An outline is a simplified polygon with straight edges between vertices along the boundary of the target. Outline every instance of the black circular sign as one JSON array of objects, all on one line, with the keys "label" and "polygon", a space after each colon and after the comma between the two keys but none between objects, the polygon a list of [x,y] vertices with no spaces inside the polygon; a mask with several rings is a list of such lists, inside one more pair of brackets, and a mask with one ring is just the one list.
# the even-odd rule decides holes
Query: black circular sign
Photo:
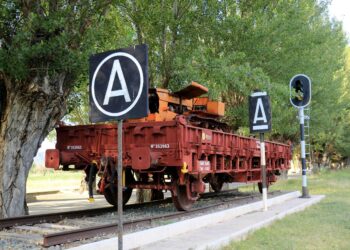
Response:
[{"label": "black circular sign", "polygon": [[97,66],[93,74],[91,82],[91,96],[96,108],[106,116],[117,117],[122,116],[126,114],[135,107],[141,96],[144,85],[144,74],[141,66],[137,59],[131,54],[123,52],[115,52],[104,58]]}]

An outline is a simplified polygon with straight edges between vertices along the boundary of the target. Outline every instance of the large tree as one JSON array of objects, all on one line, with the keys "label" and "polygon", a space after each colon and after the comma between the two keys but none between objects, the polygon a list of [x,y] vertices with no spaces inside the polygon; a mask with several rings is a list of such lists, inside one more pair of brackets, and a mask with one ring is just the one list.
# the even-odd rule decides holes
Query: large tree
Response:
[{"label": "large tree", "polygon": [[21,0],[1,0],[0,5],[0,106],[1,119],[0,126],[0,218],[26,214],[25,192],[26,180],[35,155],[43,140],[67,111],[67,101],[80,76],[87,73],[87,55],[96,48],[95,41],[99,34],[98,25],[103,24],[105,13],[109,6],[109,1],[70,0],[43,1]]},{"label": "large tree", "polygon": [[[75,109],[69,118],[79,123],[86,121],[87,55],[92,52],[113,49],[139,43],[149,43],[150,73],[150,84],[175,90],[193,79],[208,86],[212,96],[220,98],[227,103],[227,120],[235,129],[247,127],[247,96],[257,87],[269,92],[272,98],[274,130],[272,134],[276,138],[295,138],[298,129],[295,113],[288,101],[288,81],[294,74],[302,72],[310,75],[314,82],[313,117],[317,118],[314,128],[317,134],[314,138],[321,145],[332,137],[331,123],[335,120],[344,125],[345,119],[337,119],[340,110],[349,98],[345,95],[338,101],[330,101],[328,106],[324,104],[326,99],[335,99],[341,93],[344,80],[343,67],[343,53],[346,42],[340,24],[329,20],[327,13],[327,1],[306,0],[300,1],[291,0],[275,1],[266,0],[246,1],[121,0],[111,4],[107,1],[74,0],[38,1],[0,0],[0,100],[1,121],[0,129],[0,217],[23,214],[25,210],[25,184],[32,159],[45,136],[70,108],[84,104],[82,109]],[[347,132],[348,126],[340,126],[338,134]]]}]

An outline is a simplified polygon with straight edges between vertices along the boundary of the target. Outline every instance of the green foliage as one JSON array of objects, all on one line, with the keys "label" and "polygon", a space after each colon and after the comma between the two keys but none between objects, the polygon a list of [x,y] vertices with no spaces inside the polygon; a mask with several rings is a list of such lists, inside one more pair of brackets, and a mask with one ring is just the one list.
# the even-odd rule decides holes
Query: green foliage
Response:
[{"label": "green foliage", "polygon": [[247,98],[254,89],[266,90],[271,98],[273,118],[273,130],[268,137],[276,139],[297,141],[299,128],[295,110],[289,103],[289,80],[294,74],[303,73],[309,75],[312,80],[311,129],[311,139],[315,150],[341,152],[343,156],[348,156],[350,152],[346,145],[350,127],[348,120],[349,114],[349,63],[345,64],[345,55],[346,40],[341,23],[329,19],[327,10],[329,2],[312,0],[298,1],[287,0],[279,1],[258,0],[254,1],[192,1],[170,0],[153,1],[149,0],[95,1],[38,1],[29,4],[21,1],[8,1],[2,0],[0,14],[3,21],[0,25],[1,48],[0,53],[0,72],[5,73],[20,82],[44,73],[70,72],[72,79],[70,88],[71,94],[68,101],[68,114],[65,119],[78,124],[88,123],[88,56],[93,53],[144,43],[149,44],[149,69],[150,85],[177,90],[191,81],[196,81],[208,87],[210,96],[226,103],[226,122],[230,123],[235,130],[246,131],[248,125],[247,112]]},{"label": "green foliage", "polygon": [[96,22],[98,14],[93,14],[98,12],[103,7],[96,3],[89,1],[81,1],[69,4],[65,1],[48,2],[44,1],[36,1],[32,2],[20,1],[6,1],[4,0],[0,2],[1,7],[1,20],[3,20],[0,25],[1,48],[0,53],[0,70],[5,74],[16,80],[23,82],[47,73],[51,74],[63,72],[69,72],[75,75],[79,73],[85,61],[83,48],[77,49],[89,38],[85,36],[86,31],[90,26],[90,22]]},{"label": "green foliage", "polygon": [[247,124],[246,118],[247,112],[245,106],[247,102],[247,94],[254,89],[268,85],[269,79],[261,69],[252,66],[247,60],[245,54],[237,50],[228,51],[224,49],[236,34],[230,31],[232,35],[229,40],[224,36],[228,30],[222,27],[229,25],[230,14],[225,10],[236,4],[231,4],[213,1],[193,1],[189,2],[173,0],[175,1],[124,1],[118,5],[120,11],[130,22],[131,26],[135,29],[137,43],[149,43],[150,73],[150,79],[151,85],[176,90],[193,80],[209,87],[211,96],[217,99],[221,99],[228,104],[228,114],[227,119],[235,129]]},{"label": "green foliage", "polygon": [[[125,25],[110,1],[67,1],[63,0],[55,1],[17,1],[1,0],[0,4],[1,8],[0,13],[0,68],[1,78],[12,79],[13,88],[21,89],[24,93],[27,84],[41,78],[63,74],[65,75],[63,91],[67,97],[68,113],[79,114],[80,118],[74,122],[87,123],[87,98],[86,94],[88,79],[88,59],[91,54],[109,49],[114,46],[126,46],[130,44],[133,34],[131,27]],[[40,81],[39,86],[45,90],[45,83]],[[49,82],[50,85],[59,85],[55,82]],[[71,114],[70,119],[75,120]],[[80,107],[80,111],[75,110]]]},{"label": "green foliage", "polygon": [[99,17],[98,23],[94,23],[91,29],[87,33],[88,38],[89,36],[91,42],[86,47],[87,52],[84,58],[84,66],[77,80],[73,90],[69,98],[68,112],[64,120],[76,124],[89,124],[89,106],[88,83],[89,79],[88,72],[88,58],[91,54],[98,53],[123,47],[127,47],[133,44],[133,38],[135,34],[131,26],[127,24],[122,16],[118,12],[115,6],[109,6],[108,12],[104,15]]},{"label": "green foliage", "polygon": [[336,137],[333,143],[337,152],[341,153],[342,156],[349,156],[350,154],[350,107],[349,101],[350,99],[350,68],[350,47],[347,47],[345,54],[346,56],[345,65],[344,70],[338,73],[342,75],[342,82],[341,93],[339,97],[338,102],[342,105],[342,109],[338,112],[337,121],[338,126],[335,128],[337,132]]},{"label": "green foliage", "polygon": [[309,75],[313,82],[311,112],[313,139],[317,140],[317,134],[332,127],[337,112],[333,112],[340,108],[338,103],[333,101],[341,93],[340,82],[334,75],[342,68],[343,52],[346,44],[345,37],[341,29],[341,25],[328,19],[325,3],[318,3],[314,1],[255,1],[251,3],[244,4],[245,14],[239,16],[246,31],[237,34],[239,41],[245,41],[232,44],[229,50],[238,50],[244,52],[249,63],[254,67],[259,67],[269,78],[271,82],[267,90],[271,96],[273,116],[273,132],[272,137],[298,139],[297,133],[298,129],[295,109],[289,104],[289,93],[288,86],[290,78],[295,74],[302,73]]},{"label": "green foliage", "polygon": [[341,86],[346,81],[344,71],[344,50],[347,42],[340,23],[330,19],[327,12],[328,2],[311,0],[301,1],[204,1],[193,1],[189,2],[173,0],[156,2],[152,1],[124,1],[118,5],[120,11],[130,22],[136,33],[136,41],[150,44],[150,62],[151,84],[175,90],[194,80],[209,87],[211,96],[224,101],[227,105],[226,119],[234,129],[247,125],[247,96],[255,89],[267,90],[271,98],[273,117],[273,131],[269,137],[277,139],[297,141],[299,126],[296,118],[297,112],[289,103],[289,80],[294,74],[303,73],[309,75],[313,83],[312,91],[311,124],[312,141],[316,149],[325,149],[326,145],[334,145],[342,130],[333,128],[335,123],[339,129],[344,122],[342,110],[348,98],[339,99],[345,89]]}]

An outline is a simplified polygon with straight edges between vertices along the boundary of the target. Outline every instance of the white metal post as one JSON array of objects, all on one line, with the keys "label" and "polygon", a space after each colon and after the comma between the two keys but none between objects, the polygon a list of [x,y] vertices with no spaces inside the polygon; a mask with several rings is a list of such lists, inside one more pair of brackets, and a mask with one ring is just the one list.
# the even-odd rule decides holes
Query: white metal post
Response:
[{"label": "white metal post", "polygon": [[299,111],[300,129],[300,137],[301,153],[302,173],[302,194],[301,198],[310,198],[307,186],[306,166],[306,160],[305,147],[304,128],[304,119],[305,121],[304,113],[304,109],[305,108],[301,107],[297,110]]},{"label": "white metal post", "polygon": [[266,168],[266,163],[265,152],[264,133],[260,133],[260,141],[261,163],[261,168],[262,182],[263,208],[264,211],[267,211],[267,187]]}]

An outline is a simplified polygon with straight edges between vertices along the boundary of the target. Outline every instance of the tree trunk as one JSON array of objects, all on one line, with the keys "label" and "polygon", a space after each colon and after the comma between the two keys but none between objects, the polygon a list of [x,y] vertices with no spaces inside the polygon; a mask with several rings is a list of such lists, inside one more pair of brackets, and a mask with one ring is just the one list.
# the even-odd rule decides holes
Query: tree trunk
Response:
[{"label": "tree trunk", "polygon": [[22,84],[18,87],[18,82],[7,80],[3,78],[0,84],[6,85],[6,97],[4,106],[2,112],[0,127],[0,164],[0,198],[0,218],[4,218],[28,214],[28,211],[25,198],[26,194],[26,180],[35,155],[42,142],[50,131],[61,118],[65,112],[65,100],[67,93],[63,92],[64,75],[58,75],[55,79],[46,77],[34,80],[30,83]]}]

